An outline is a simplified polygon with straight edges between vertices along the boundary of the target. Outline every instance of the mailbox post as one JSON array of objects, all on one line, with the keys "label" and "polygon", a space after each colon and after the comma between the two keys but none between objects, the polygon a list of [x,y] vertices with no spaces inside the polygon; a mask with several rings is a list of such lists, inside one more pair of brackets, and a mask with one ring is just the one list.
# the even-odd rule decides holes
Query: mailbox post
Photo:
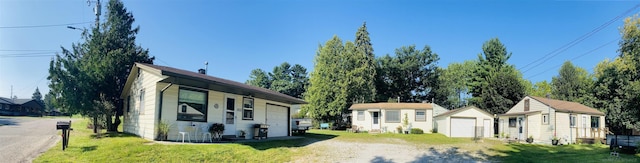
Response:
[{"label": "mailbox post", "polygon": [[65,122],[67,121],[58,121],[56,125],[56,127],[58,130],[62,130],[62,142],[63,140],[62,149],[64,150],[67,148],[69,140],[69,135],[71,130],[73,130],[71,127],[70,129],[71,121]]}]

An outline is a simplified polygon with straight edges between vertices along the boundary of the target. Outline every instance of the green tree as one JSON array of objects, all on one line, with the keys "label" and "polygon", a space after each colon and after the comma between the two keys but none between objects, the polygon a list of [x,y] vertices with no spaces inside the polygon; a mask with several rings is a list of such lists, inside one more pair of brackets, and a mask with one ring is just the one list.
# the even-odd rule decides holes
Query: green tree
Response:
[{"label": "green tree", "polygon": [[438,76],[438,89],[435,90],[436,95],[436,103],[446,108],[458,108],[467,105],[467,99],[470,98],[469,91],[469,86],[472,79],[473,74],[472,74],[475,69],[477,62],[472,60],[468,60],[461,63],[450,63],[446,69],[439,69],[440,72]]},{"label": "green tree", "polygon": [[552,91],[552,87],[550,83],[545,80],[544,81],[540,81],[535,83],[533,86],[533,90],[531,94],[529,95],[541,97],[546,97],[547,95],[551,95]]},{"label": "green tree", "polygon": [[636,15],[625,19],[624,25],[621,29],[622,40],[619,42],[620,50],[619,48],[620,55],[612,61],[607,60],[603,61],[597,65],[594,71],[594,75],[596,79],[592,90],[596,100],[594,106],[601,109],[606,115],[606,124],[615,134],[627,134],[630,129],[640,130],[640,97],[637,92],[640,92],[640,18]]},{"label": "green tree", "polygon": [[422,50],[416,49],[415,45],[404,46],[395,50],[395,56],[386,55],[377,59],[378,67],[378,75],[377,79],[378,101],[383,101],[394,100],[400,97],[400,101],[411,102],[419,102],[425,100],[430,100],[434,97],[435,91],[433,91],[437,83],[437,62],[439,58],[437,54],[432,52],[429,46],[425,46]]},{"label": "green tree", "polygon": [[293,65],[292,67],[289,63],[285,62],[278,66],[274,67],[273,71],[267,74],[266,72],[260,69],[253,69],[250,75],[250,79],[245,82],[247,84],[260,87],[269,89],[285,94],[289,95],[293,97],[302,98],[304,93],[309,85],[309,79],[306,68],[298,64]]},{"label": "green tree", "polygon": [[45,111],[50,112],[50,111],[54,111],[53,97],[52,97],[50,93],[46,93],[48,94],[45,94],[44,99]]},{"label": "green tree", "polygon": [[245,82],[246,84],[259,87],[265,88],[269,89],[271,86],[271,80],[266,72],[261,69],[255,69],[253,70],[252,70],[249,77],[250,79]]},{"label": "green tree", "polygon": [[36,89],[32,95],[32,99],[33,99],[41,103],[43,103],[43,99],[42,95],[39,90],[39,88],[36,88]]},{"label": "green tree", "polygon": [[[42,95],[39,90],[39,88],[36,88],[36,89],[32,95],[32,99],[36,101],[38,103],[44,105],[44,103]],[[46,108],[42,108],[43,109],[38,111],[40,112],[44,112]]]},{"label": "green tree", "polygon": [[483,53],[478,55],[478,64],[474,72],[474,76],[470,85],[470,92],[473,96],[469,101],[480,108],[486,109],[489,112],[495,114],[503,114],[524,96],[526,89],[524,83],[529,82],[522,79],[521,73],[512,65],[507,64],[507,60],[511,57],[512,53],[507,53],[506,47],[496,38],[493,38],[483,44]]},{"label": "green tree", "polygon": [[298,98],[302,98],[305,91],[309,84],[309,80],[307,76],[306,68],[298,64],[291,66],[289,63],[285,62],[278,66],[274,67],[273,72],[269,74],[271,80],[270,89]]},{"label": "green tree", "polygon": [[373,47],[369,36],[369,32],[367,31],[366,22],[361,26],[356,33],[355,44],[356,51],[348,55],[347,58],[351,59],[346,63],[351,65],[352,63],[353,67],[347,76],[354,77],[349,81],[353,82],[349,85],[354,87],[352,93],[351,93],[353,97],[349,97],[350,101],[359,102],[371,102],[375,100],[376,94],[376,87],[375,83],[376,73],[376,69],[375,56],[373,52]]},{"label": "green tree", "polygon": [[346,109],[346,96],[342,92],[342,82],[345,75],[341,74],[343,71],[341,67],[341,56],[344,51],[344,47],[341,40],[338,36],[334,36],[331,40],[327,41],[324,46],[320,46],[314,61],[314,70],[310,76],[310,86],[305,97],[308,104],[303,107],[304,110],[310,113],[310,116],[316,120],[323,121],[336,120]]},{"label": "green tree", "polygon": [[101,123],[106,125],[108,131],[116,131],[118,126],[121,122],[119,118],[122,114],[123,103],[120,96],[130,70],[135,62],[152,63],[154,58],[148,56],[148,50],[135,44],[136,35],[140,27],[133,27],[134,18],[132,14],[128,12],[120,0],[110,0],[107,5],[106,21],[92,28],[90,32],[83,32],[84,42],[73,44],[71,50],[62,47],[62,56],[57,54],[56,59],[51,61],[48,80],[51,80],[50,87],[55,97],[54,104],[72,114],[78,113],[93,118],[94,124]]},{"label": "green tree", "polygon": [[552,97],[556,99],[576,102],[583,103],[589,94],[591,85],[593,84],[593,82],[589,75],[587,71],[579,67],[573,65],[570,61],[566,61],[562,66],[559,71],[559,75],[552,78]]}]

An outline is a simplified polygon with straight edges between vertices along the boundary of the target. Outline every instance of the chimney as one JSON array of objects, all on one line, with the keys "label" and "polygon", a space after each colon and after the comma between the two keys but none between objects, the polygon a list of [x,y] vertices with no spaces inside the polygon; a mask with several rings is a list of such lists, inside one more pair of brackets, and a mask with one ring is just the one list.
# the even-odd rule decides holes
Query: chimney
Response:
[{"label": "chimney", "polygon": [[198,72],[201,74],[206,74],[206,70],[204,69],[198,69]]}]

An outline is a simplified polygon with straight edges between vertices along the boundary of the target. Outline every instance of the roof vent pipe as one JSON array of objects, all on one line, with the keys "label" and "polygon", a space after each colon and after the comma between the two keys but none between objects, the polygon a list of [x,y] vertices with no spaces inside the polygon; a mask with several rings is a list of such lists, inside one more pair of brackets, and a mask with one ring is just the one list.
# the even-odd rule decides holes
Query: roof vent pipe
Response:
[{"label": "roof vent pipe", "polygon": [[206,70],[204,69],[198,69],[198,72],[201,74],[206,74]]}]

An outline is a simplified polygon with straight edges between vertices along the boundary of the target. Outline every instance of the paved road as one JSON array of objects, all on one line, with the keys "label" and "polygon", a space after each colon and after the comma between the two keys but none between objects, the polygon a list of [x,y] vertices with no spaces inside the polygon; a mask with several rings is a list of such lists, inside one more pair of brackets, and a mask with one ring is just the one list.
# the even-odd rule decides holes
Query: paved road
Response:
[{"label": "paved road", "polygon": [[69,120],[64,118],[56,119],[21,117],[10,117],[0,116],[0,162],[6,163],[23,162],[30,162],[44,152],[55,145],[55,143],[61,139],[56,130],[55,127],[56,122],[60,120]]}]

